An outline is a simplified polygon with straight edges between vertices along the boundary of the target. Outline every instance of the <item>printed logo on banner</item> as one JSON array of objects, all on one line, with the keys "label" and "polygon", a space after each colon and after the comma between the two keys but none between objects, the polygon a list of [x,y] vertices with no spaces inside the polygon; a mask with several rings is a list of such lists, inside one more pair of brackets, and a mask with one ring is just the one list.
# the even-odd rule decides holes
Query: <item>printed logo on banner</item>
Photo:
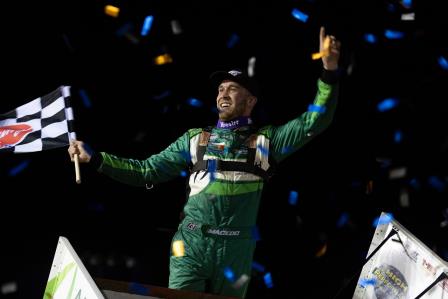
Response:
[{"label": "printed logo on banner", "polygon": [[430,272],[431,275],[434,276],[436,275],[437,269],[430,263],[425,259],[424,260],[423,258],[422,263],[423,268],[429,272]]},{"label": "printed logo on banner", "polygon": [[[411,233],[399,224],[396,220],[393,220],[377,226],[369,251],[371,254],[376,247],[379,251],[376,254],[374,259],[364,265],[354,293],[353,299],[368,299],[417,298],[425,290],[426,294],[424,298],[442,299],[446,297],[448,293],[448,279],[440,275],[448,274],[448,264]],[[383,212],[380,218],[387,219],[387,213]],[[429,289],[426,289],[434,283],[438,286],[433,286]],[[366,285],[366,281],[373,282]],[[390,238],[394,236],[399,239]],[[443,280],[438,283],[438,279]]]},{"label": "printed logo on banner", "polygon": [[406,298],[408,290],[408,284],[403,274],[396,268],[390,265],[386,264],[382,264],[381,266],[375,268],[373,272],[377,279],[377,283],[374,288],[375,295],[377,299],[385,299]]},{"label": "printed logo on banner", "polygon": [[414,249],[410,242],[405,242],[407,243],[403,244],[406,252],[409,258],[415,263],[419,262],[418,261],[419,253],[415,250]]},{"label": "printed logo on banner", "polygon": [[30,125],[26,124],[14,124],[16,125],[11,125],[0,127],[0,149],[3,148],[12,147],[21,142],[27,135],[33,131],[32,127]]}]

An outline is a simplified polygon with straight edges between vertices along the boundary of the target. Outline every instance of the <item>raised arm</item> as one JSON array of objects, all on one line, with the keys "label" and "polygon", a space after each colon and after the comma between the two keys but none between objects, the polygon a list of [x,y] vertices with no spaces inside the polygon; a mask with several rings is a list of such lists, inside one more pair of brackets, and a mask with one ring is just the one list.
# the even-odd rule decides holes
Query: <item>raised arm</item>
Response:
[{"label": "raised arm", "polygon": [[322,58],[323,68],[323,72],[317,83],[317,92],[313,103],[309,105],[308,110],[296,118],[281,126],[270,128],[269,133],[271,141],[271,148],[273,156],[277,162],[281,161],[304,145],[328,127],[333,118],[338,95],[338,77],[337,73],[340,50],[340,42],[334,36],[325,34],[325,28],[321,27],[319,36],[320,44],[320,51],[326,52]]}]

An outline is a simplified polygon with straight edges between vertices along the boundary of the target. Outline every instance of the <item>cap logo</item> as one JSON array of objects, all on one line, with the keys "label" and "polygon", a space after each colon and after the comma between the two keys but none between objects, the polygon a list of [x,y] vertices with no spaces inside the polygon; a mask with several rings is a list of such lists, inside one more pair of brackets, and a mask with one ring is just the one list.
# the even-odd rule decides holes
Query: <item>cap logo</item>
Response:
[{"label": "cap logo", "polygon": [[230,74],[235,77],[242,74],[242,72],[236,70],[232,70],[228,72]]}]

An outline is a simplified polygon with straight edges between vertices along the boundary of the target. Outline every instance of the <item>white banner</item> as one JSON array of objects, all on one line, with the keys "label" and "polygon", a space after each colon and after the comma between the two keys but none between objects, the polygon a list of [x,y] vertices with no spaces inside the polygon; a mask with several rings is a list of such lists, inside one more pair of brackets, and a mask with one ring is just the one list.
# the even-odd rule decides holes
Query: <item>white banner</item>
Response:
[{"label": "white banner", "polygon": [[63,237],[59,237],[58,243],[52,265],[44,295],[44,299],[103,299],[105,298],[100,291],[74,250],[67,239]]},{"label": "white banner", "polygon": [[423,291],[440,277],[445,277],[424,294],[421,298],[444,299],[448,299],[448,280],[444,274],[448,274],[448,264],[438,256],[388,214],[383,212],[380,218],[367,256],[370,256],[373,251],[392,233],[393,234],[378,250],[364,266],[358,281],[353,298],[356,299],[390,299],[394,298],[405,299],[413,299],[420,295]]}]

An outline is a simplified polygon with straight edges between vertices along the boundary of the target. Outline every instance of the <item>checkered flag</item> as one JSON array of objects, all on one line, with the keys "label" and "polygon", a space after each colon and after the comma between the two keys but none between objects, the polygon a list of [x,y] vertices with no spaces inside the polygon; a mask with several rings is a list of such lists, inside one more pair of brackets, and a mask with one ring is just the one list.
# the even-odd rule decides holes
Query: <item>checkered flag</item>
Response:
[{"label": "checkered flag", "polygon": [[41,151],[56,148],[67,146],[72,139],[76,139],[76,135],[73,129],[73,111],[69,103],[70,95],[70,86],[61,86],[52,92],[23,105],[5,114],[0,114],[0,152],[11,152],[20,153]]}]

